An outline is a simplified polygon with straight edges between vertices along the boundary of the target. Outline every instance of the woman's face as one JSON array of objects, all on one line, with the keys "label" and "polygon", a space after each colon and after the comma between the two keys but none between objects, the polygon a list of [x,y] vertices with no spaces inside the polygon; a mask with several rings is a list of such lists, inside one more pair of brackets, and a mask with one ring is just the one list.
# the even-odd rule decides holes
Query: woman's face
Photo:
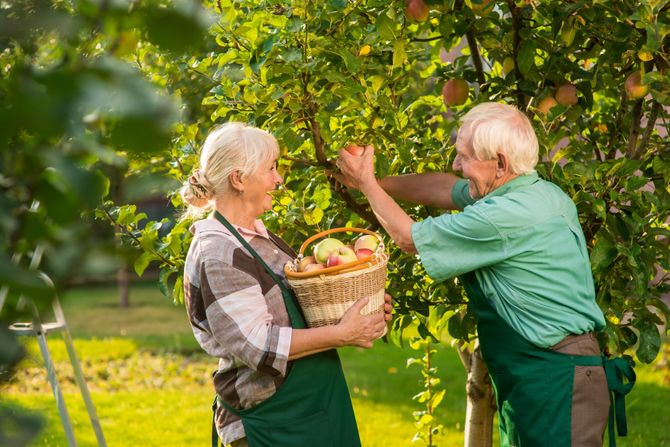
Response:
[{"label": "woman's face", "polygon": [[257,217],[267,211],[272,210],[272,200],[273,198],[271,194],[283,181],[277,170],[277,158],[261,164],[257,171],[250,175],[246,181],[247,185],[244,191],[243,198],[250,208],[254,209]]}]

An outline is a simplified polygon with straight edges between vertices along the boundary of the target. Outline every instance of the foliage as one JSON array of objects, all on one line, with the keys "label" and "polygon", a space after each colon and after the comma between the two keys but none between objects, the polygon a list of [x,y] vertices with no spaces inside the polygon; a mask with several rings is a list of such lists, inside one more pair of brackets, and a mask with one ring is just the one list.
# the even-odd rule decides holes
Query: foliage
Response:
[{"label": "foliage", "polygon": [[[202,10],[192,5],[168,6],[173,2],[155,2],[68,0],[20,0],[0,3],[0,123],[0,186],[2,193],[0,200],[0,282],[2,286],[0,328],[23,318],[30,320],[32,307],[21,300],[22,295],[41,308],[46,306],[55,290],[62,290],[74,276],[94,273],[116,263],[111,234],[100,233],[91,218],[92,213],[115,188],[113,172],[121,172],[123,177],[138,159],[143,166],[150,162],[152,154],[165,150],[170,142],[171,127],[180,118],[174,99],[159,92],[154,84],[137,69],[143,57],[150,58],[159,49],[176,55],[200,43],[206,22]],[[2,334],[7,340],[0,349],[0,371],[5,381],[20,356],[7,357],[18,349],[13,336]],[[1,435],[13,433],[12,419],[32,433],[39,427],[32,418],[13,411],[0,428]],[[3,440],[3,445],[24,445],[27,439],[18,437]],[[45,253],[42,265],[28,265],[41,248]],[[185,38],[167,30],[176,26],[186,33]]]},{"label": "foliage", "polygon": [[[429,0],[427,21],[407,21],[404,2],[330,0],[325,2],[262,0],[221,0],[204,2],[215,19],[206,37],[201,32],[208,19],[195,3],[88,0],[23,0],[2,3],[0,10],[0,98],[4,106],[0,112],[1,175],[0,224],[0,281],[11,289],[2,317],[11,322],[19,316],[19,294],[44,302],[51,293],[46,282],[26,266],[37,245],[47,247],[43,270],[60,290],[78,267],[115,263],[110,236],[103,248],[91,249],[97,233],[91,233],[93,215],[114,222],[119,235],[145,251],[133,261],[138,274],[153,262],[161,268],[162,290],[181,300],[180,270],[190,238],[187,220],[167,228],[164,222],[149,222],[117,192],[130,177],[153,173],[183,181],[197,163],[197,147],[213,124],[237,119],[271,130],[280,141],[286,187],[267,219],[270,226],[296,247],[308,236],[324,228],[347,225],[379,227],[359,193],[345,190],[327,175],[338,149],[352,141],[371,143],[377,148],[377,176],[448,170],[458,119],[477,102],[503,101],[515,104],[530,116],[543,146],[539,173],[568,192],[577,205],[590,250],[598,302],[609,322],[600,339],[614,354],[633,350],[641,361],[649,363],[658,355],[661,339],[656,325],[668,322],[669,310],[659,297],[669,291],[670,153],[667,142],[670,95],[670,3],[662,0],[616,1],[497,0],[487,10],[474,0]],[[390,338],[400,342],[402,332],[417,322],[424,338],[441,340],[445,332],[463,340],[474,337],[474,321],[457,281],[431,282],[416,259],[393,248],[389,285],[397,299],[399,315]],[[446,109],[441,98],[442,84],[453,77],[467,80],[471,93],[465,105]],[[577,104],[556,106],[545,115],[536,113],[539,102],[567,82],[577,87]],[[626,78],[638,71],[650,94],[635,100],[623,89]],[[415,220],[438,214],[439,210],[405,206]],[[515,68],[503,75],[502,62],[511,57]],[[11,262],[12,254],[24,255],[22,262]],[[172,205],[180,207],[180,197],[172,195]]]},{"label": "foliage", "polygon": [[[178,130],[177,158],[182,180],[198,162],[194,144],[212,124],[237,119],[271,130],[281,142],[285,188],[268,220],[271,226],[296,246],[314,232],[334,226],[367,225],[378,229],[376,220],[358,193],[344,190],[327,175],[337,150],[353,140],[377,146],[377,175],[446,170],[453,155],[452,137],[459,118],[477,102],[492,100],[514,103],[531,116],[543,146],[539,173],[568,192],[576,202],[591,252],[598,301],[609,322],[601,340],[614,353],[634,348],[641,361],[650,362],[658,353],[661,338],[655,326],[667,320],[669,310],[659,297],[668,290],[668,238],[670,158],[667,148],[668,62],[669,7],[667,2],[556,2],[552,1],[496,2],[494,9],[475,12],[471,3],[459,1],[429,2],[430,16],[424,23],[405,20],[403,2],[299,2],[219,1],[209,5],[219,17],[209,32],[217,50],[192,56],[187,63],[214,82],[202,99],[202,110]],[[391,338],[400,339],[398,332],[418,318],[421,335],[439,340],[443,331],[462,339],[472,338],[475,323],[457,282],[414,281],[425,273],[416,259],[393,249],[389,287],[398,298],[398,317]],[[157,260],[174,275],[190,235],[178,225],[175,235],[157,239],[140,264]],[[468,81],[472,92],[465,106],[445,109],[440,96],[444,80],[459,77]],[[556,106],[546,115],[536,114],[539,101],[567,82],[577,87],[577,104]],[[651,94],[639,100],[629,99],[623,86],[627,76],[642,69]],[[416,220],[437,214],[438,210],[406,206]],[[502,75],[502,62],[506,56],[515,59],[514,70]]]},{"label": "foliage", "polygon": [[446,389],[436,389],[441,381],[437,375],[438,370],[433,363],[434,355],[438,352],[431,344],[430,339],[427,340],[417,337],[409,344],[414,350],[424,350],[424,355],[419,358],[409,358],[407,361],[407,367],[416,365],[421,368],[422,379],[421,384],[423,391],[415,395],[412,399],[424,405],[425,410],[415,411],[413,414],[418,431],[412,440],[412,445],[419,442],[428,447],[433,447],[437,445],[435,443],[436,437],[443,433],[444,427],[441,423],[436,422],[435,414],[435,410],[441,403],[445,395]]}]

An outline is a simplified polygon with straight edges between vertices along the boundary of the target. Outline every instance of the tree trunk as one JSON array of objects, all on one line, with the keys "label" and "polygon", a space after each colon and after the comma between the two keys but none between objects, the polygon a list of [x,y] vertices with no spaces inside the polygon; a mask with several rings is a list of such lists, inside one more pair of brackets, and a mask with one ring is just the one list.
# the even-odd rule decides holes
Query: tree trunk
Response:
[{"label": "tree trunk", "polygon": [[119,292],[119,304],[121,308],[126,308],[130,307],[129,295],[129,291],[130,279],[128,266],[122,265],[117,272],[117,284]]},{"label": "tree trunk", "polygon": [[467,383],[466,386],[467,400],[464,442],[464,447],[492,447],[493,418],[496,411],[495,397],[490,378],[488,374],[488,369],[481,356],[480,348],[477,344],[473,352],[468,356],[469,362]]}]

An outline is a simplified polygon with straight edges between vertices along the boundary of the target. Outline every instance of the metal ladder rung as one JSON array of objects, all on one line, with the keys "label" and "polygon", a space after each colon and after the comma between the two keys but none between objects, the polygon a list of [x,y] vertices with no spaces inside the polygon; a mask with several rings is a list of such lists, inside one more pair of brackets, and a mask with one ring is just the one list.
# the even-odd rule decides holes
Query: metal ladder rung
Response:
[{"label": "metal ladder rung", "polygon": [[18,322],[9,326],[10,331],[14,332],[18,335],[37,335],[44,332],[45,336],[48,333],[64,331],[66,327],[64,323],[60,322],[41,323],[41,332],[39,329],[35,329],[32,322]]}]

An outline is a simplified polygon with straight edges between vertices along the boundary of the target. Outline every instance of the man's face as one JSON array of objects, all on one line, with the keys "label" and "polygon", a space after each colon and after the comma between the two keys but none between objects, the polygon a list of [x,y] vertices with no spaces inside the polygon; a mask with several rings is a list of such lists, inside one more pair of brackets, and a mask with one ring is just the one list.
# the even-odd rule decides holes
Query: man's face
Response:
[{"label": "man's face", "polygon": [[497,175],[498,159],[484,161],[476,159],[473,150],[471,143],[471,133],[468,131],[461,131],[456,142],[456,148],[457,154],[453,164],[453,170],[457,172],[461,172],[464,177],[470,180],[469,190],[470,196],[474,199],[478,199],[488,194],[501,185]]}]

